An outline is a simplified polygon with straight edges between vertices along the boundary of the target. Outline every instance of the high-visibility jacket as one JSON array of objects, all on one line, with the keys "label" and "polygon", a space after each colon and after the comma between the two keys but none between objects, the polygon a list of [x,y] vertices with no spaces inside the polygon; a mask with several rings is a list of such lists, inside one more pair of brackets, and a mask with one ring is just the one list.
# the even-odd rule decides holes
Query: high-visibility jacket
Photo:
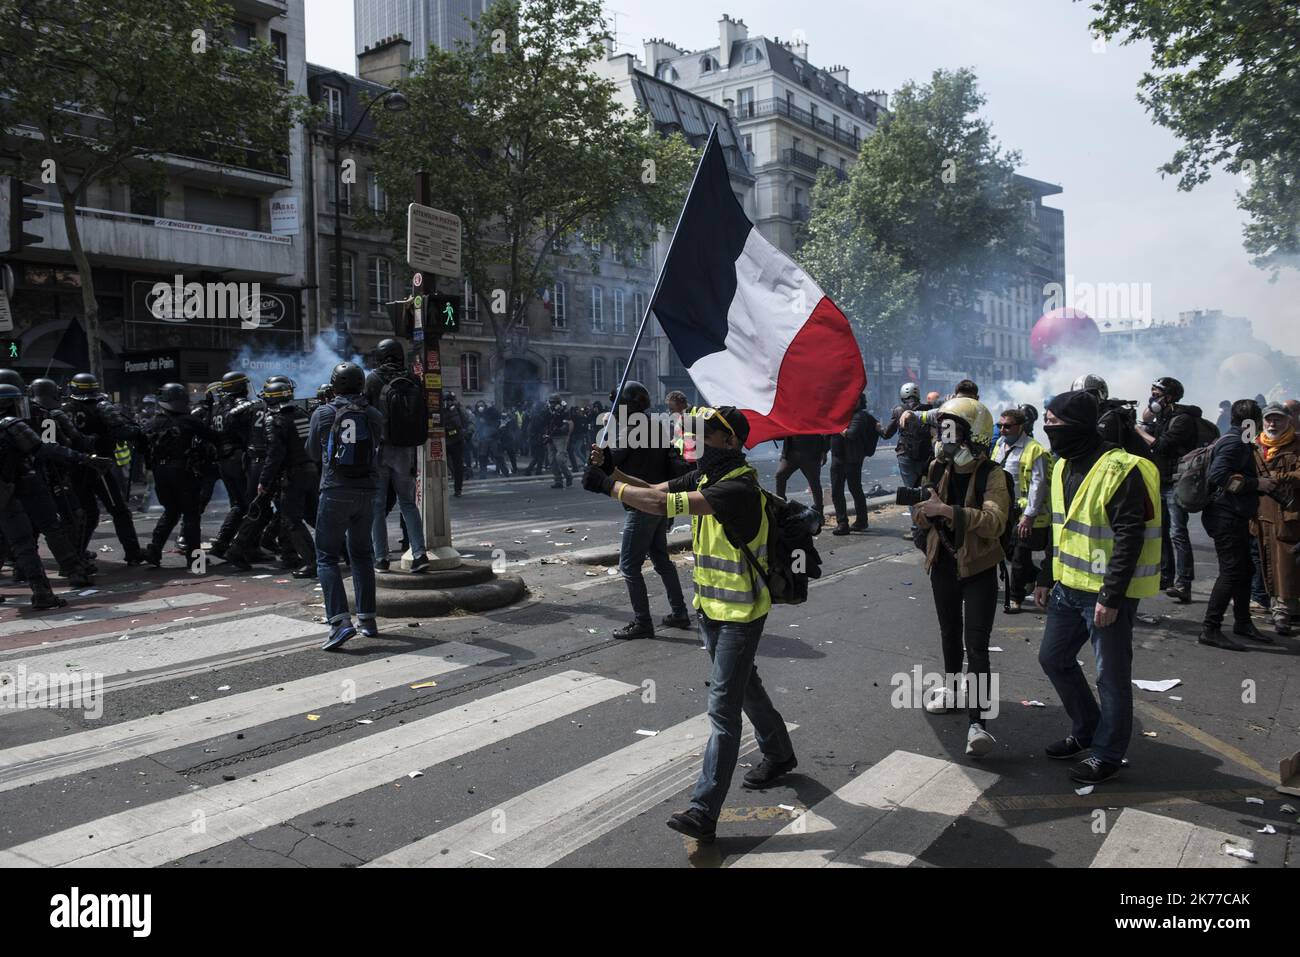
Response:
[{"label": "high-visibility jacket", "polygon": [[[692,537],[695,562],[693,576],[695,587],[694,606],[714,621],[741,623],[753,621],[767,614],[771,605],[770,594],[762,576],[754,571],[742,550],[730,544],[720,521],[713,515],[692,515]],[[746,544],[765,575],[767,569],[768,522],[765,508],[760,508],[761,517],[757,534]],[[749,473],[756,474],[751,466],[745,465],[733,470],[718,480],[723,481]],[[697,488],[702,490],[709,480],[702,476]]]},{"label": "high-visibility jacket", "polygon": [[130,465],[132,456],[130,444],[126,442],[120,442],[116,444],[114,451],[115,462],[118,467],[124,468]]},{"label": "high-visibility jacket", "polygon": [[697,461],[698,457],[697,438],[694,431],[694,425],[700,410],[699,407],[693,407],[677,417],[673,445],[686,461],[691,462]]},{"label": "high-visibility jacket", "polygon": [[1101,590],[1114,546],[1114,537],[1105,507],[1133,469],[1139,469],[1153,508],[1153,516],[1146,524],[1143,544],[1134,574],[1126,592],[1128,598],[1153,597],[1159,592],[1161,549],[1160,481],[1157,469],[1151,461],[1114,448],[1103,454],[1087,474],[1075,495],[1067,513],[1064,503],[1064,467],[1053,469],[1051,499],[1055,546],[1053,565],[1054,578],[1066,586],[1094,594]]},{"label": "high-visibility jacket", "polygon": [[[1018,461],[1017,492],[1018,502],[1022,515],[1029,505],[1028,497],[1034,465],[1039,458],[1047,455],[1046,468],[1050,482],[1053,472],[1053,464],[1050,454],[1035,438],[1028,437]],[[1033,528],[1045,528],[1051,524],[1051,516],[1046,508],[1034,517]]]}]

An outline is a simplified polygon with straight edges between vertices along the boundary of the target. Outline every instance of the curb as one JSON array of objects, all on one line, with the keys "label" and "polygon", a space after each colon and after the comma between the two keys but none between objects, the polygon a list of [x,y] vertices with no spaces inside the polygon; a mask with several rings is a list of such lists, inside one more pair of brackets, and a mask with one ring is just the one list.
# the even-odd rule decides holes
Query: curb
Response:
[{"label": "curb", "polygon": [[[376,613],[385,618],[445,617],[458,611],[479,612],[501,608],[519,601],[527,595],[528,589],[522,578],[511,575],[501,575],[488,582],[464,586],[439,588],[399,589],[389,588],[376,590]],[[350,579],[345,579],[345,588],[352,603],[356,602]]]}]

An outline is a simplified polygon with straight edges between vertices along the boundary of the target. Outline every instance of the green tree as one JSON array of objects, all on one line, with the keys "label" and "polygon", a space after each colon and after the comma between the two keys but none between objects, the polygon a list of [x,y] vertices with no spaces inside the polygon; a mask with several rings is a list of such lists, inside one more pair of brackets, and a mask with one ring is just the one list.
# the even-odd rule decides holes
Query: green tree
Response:
[{"label": "green tree", "polygon": [[478,23],[475,41],[450,52],[432,46],[411,75],[397,85],[410,103],[406,111],[380,115],[380,181],[395,202],[391,216],[395,234],[402,234],[415,170],[428,170],[433,205],[458,215],[463,223],[462,267],[491,322],[499,371],[514,329],[527,328],[528,307],[541,289],[551,283],[557,263],[571,254],[559,251],[564,241],[579,235],[627,250],[652,242],[659,227],[677,218],[697,155],[679,134],[667,139],[652,132],[645,114],[628,112],[618,101],[616,85],[597,76],[591,65],[605,55],[598,41],[606,30],[597,0],[497,0]]},{"label": "green tree", "polygon": [[851,209],[849,188],[824,171],[813,188],[811,217],[804,231],[797,259],[848,317],[869,366],[874,358],[878,375],[883,374],[887,363],[903,344],[906,321],[916,308],[917,276],[904,271],[897,256],[883,249]]},{"label": "green tree", "polygon": [[864,306],[858,320],[876,324],[882,341],[919,360],[922,378],[934,359],[956,361],[967,352],[978,329],[972,308],[982,292],[1004,285],[1021,274],[1028,227],[1026,191],[1014,182],[1019,153],[1003,151],[978,111],[985,104],[971,70],[936,71],[927,84],[907,83],[893,96],[892,107],[877,132],[866,139],[846,185],[838,189],[818,226],[824,249],[843,237],[845,242],[865,244],[851,253],[863,270],[880,270],[857,280],[863,286]]},{"label": "green tree", "polygon": [[1138,98],[1156,122],[1173,132],[1183,143],[1159,171],[1178,178],[1179,188],[1187,192],[1209,180],[1216,166],[1245,177],[1249,187],[1238,195],[1239,208],[1249,217],[1244,230],[1245,247],[1258,267],[1277,271],[1282,265],[1300,266],[1300,110],[1300,7],[1291,0],[1095,0],[1092,29],[1106,38],[1122,37],[1123,44],[1146,40],[1152,46],[1152,68],[1140,80]]},{"label": "green tree", "polygon": [[156,191],[165,180],[163,154],[198,156],[217,163],[261,163],[272,169],[282,162],[298,101],[276,78],[273,49],[263,41],[244,51],[230,42],[231,7],[216,0],[101,0],[95,4],[65,0],[0,0],[0,71],[6,91],[0,99],[0,127],[21,155],[15,171],[56,186],[71,253],[80,277],[92,372],[102,375],[95,288],[90,263],[81,240],[76,212],[94,183],[119,181]]}]

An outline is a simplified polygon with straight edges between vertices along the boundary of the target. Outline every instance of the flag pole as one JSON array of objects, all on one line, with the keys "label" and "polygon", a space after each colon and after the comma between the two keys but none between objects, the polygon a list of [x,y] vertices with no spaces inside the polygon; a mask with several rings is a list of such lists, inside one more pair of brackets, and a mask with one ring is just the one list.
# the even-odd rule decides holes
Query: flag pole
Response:
[{"label": "flag pole", "polygon": [[660,265],[654,289],[643,314],[622,376],[615,392],[610,411],[610,415],[597,438],[596,445],[603,445],[607,437],[611,419],[620,402],[623,390],[633,367],[633,362],[664,279],[666,265],[670,257],[687,208],[710,148],[718,137],[718,126],[715,122],[710,128],[710,132],[698,164],[666,253]]}]

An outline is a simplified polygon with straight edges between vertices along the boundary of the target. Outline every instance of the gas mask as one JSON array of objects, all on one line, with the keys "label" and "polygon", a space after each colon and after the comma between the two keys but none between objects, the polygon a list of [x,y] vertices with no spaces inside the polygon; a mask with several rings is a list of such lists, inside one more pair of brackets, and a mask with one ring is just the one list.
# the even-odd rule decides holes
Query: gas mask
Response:
[{"label": "gas mask", "polygon": [[973,453],[966,445],[959,443],[953,443],[935,442],[935,456],[942,461],[948,462],[958,467],[964,467],[972,463],[975,457]]}]

